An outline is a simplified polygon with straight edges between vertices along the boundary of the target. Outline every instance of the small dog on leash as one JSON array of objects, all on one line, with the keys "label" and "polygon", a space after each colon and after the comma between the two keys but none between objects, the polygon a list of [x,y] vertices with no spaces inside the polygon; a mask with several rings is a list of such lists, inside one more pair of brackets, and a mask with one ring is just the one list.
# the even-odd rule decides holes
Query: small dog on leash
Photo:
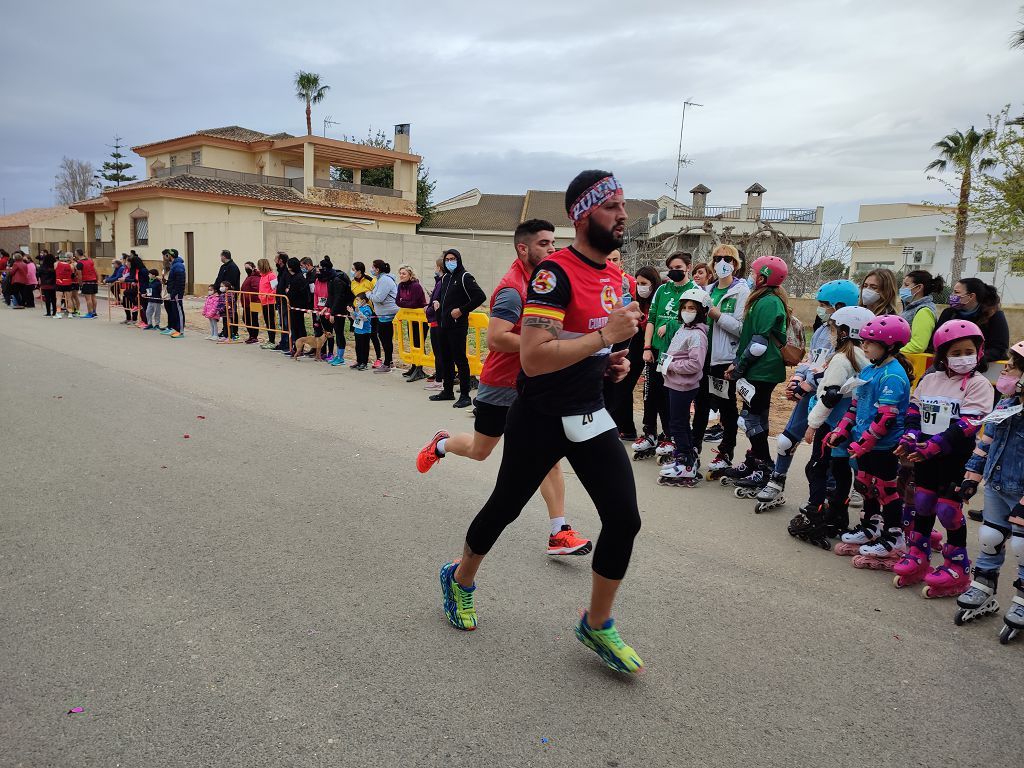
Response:
[{"label": "small dog on leash", "polygon": [[314,336],[308,336],[299,338],[296,342],[295,349],[292,356],[294,360],[298,360],[306,351],[313,350],[314,354],[314,359],[319,359],[321,354],[321,350],[327,340],[333,338],[333,332],[327,332],[318,337]]}]

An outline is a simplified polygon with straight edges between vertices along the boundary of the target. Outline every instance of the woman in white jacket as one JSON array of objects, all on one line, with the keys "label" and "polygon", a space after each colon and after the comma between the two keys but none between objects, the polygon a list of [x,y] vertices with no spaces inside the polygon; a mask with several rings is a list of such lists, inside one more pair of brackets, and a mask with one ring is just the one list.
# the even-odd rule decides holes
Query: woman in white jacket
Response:
[{"label": "woman in white jacket", "polygon": [[709,411],[716,408],[720,412],[723,435],[714,458],[708,467],[708,479],[715,479],[720,472],[730,467],[736,444],[738,412],[736,401],[736,382],[725,380],[724,373],[735,358],[747,299],[750,289],[743,277],[739,252],[734,246],[724,244],[716,247],[712,253],[712,267],[718,279],[707,287],[711,302],[708,312],[710,344],[699,392],[696,399],[692,431],[694,444],[699,451],[707,427]]},{"label": "woman in white jacket", "polygon": [[[826,549],[831,547],[831,539],[846,531],[849,525],[848,510],[852,476],[847,445],[843,445],[830,449],[822,442],[849,408],[859,372],[870,363],[861,348],[860,330],[875,314],[863,307],[852,306],[837,309],[828,321],[834,352],[828,360],[816,393],[816,400],[808,415],[808,426],[804,440],[812,445],[811,457],[804,470],[809,483],[809,500],[789,523],[789,534]],[[827,479],[830,469],[835,481],[835,491],[827,492]]]}]

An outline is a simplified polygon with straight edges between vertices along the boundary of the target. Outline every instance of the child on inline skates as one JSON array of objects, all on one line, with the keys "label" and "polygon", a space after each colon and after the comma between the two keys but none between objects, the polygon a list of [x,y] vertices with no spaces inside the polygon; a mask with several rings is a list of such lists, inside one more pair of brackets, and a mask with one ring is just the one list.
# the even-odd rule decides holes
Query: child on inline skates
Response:
[{"label": "child on inline skates", "polygon": [[[827,435],[850,409],[852,397],[849,393],[850,382],[870,363],[861,348],[861,328],[875,317],[870,310],[857,306],[838,308],[825,325],[830,334],[836,352],[829,357],[808,417],[804,440],[812,445],[812,455],[804,470],[809,483],[809,501],[790,522],[788,529],[790,534],[825,549],[831,549],[831,539],[849,530],[848,501],[852,480],[848,449],[844,443],[831,448],[823,444]],[[827,479],[830,468],[835,482],[835,489],[830,495],[827,491]]]},{"label": "child on inline skates", "polygon": [[853,566],[859,568],[890,569],[905,549],[901,520],[902,504],[897,488],[898,458],[892,453],[904,431],[904,420],[909,404],[911,366],[900,353],[900,349],[910,338],[910,325],[899,315],[883,315],[866,322],[861,329],[862,348],[870,363],[857,377],[864,381],[856,391],[849,410],[826,439],[825,444],[834,448],[850,438],[849,453],[857,463],[856,484],[865,499],[860,523],[851,531],[843,534],[833,551],[838,555],[854,555]]},{"label": "child on inline skates", "polygon": [[686,290],[680,296],[679,327],[672,339],[663,360],[659,366],[662,370],[669,403],[671,437],[675,446],[672,460],[661,469],[658,484],[693,487],[699,478],[699,446],[694,446],[690,426],[691,407],[699,392],[708,347],[706,319],[711,297],[700,287]]},{"label": "child on inline skates", "polygon": [[796,368],[786,390],[786,397],[796,404],[783,432],[777,438],[777,456],[770,479],[756,496],[758,512],[766,511],[786,504],[783,494],[787,474],[798,446],[807,428],[807,421],[812,393],[816,390],[826,363],[834,349],[828,319],[839,308],[856,306],[859,299],[859,290],[856,284],[848,280],[837,280],[827,282],[819,288],[816,297],[819,304],[816,314],[822,323],[812,335],[807,356]]},{"label": "child on inline skates", "polygon": [[1024,340],[1011,346],[1010,358],[995,385],[1002,397],[994,412],[982,420],[984,431],[967,463],[965,476],[958,492],[965,502],[974,496],[983,477],[985,481],[983,523],[979,530],[980,552],[973,571],[974,578],[968,591],[958,597],[955,624],[960,625],[977,617],[998,611],[999,607],[995,599],[999,571],[1004,561],[1007,539],[1017,560],[1016,594],[1005,615],[999,641],[1005,645],[1024,628],[1024,414],[1021,409],[1024,390]]},{"label": "child on inline skates", "polygon": [[[987,367],[983,361],[984,336],[977,324],[964,320],[951,320],[942,325],[933,336],[935,352],[934,371],[925,375],[914,390],[905,423],[906,430],[895,450],[896,456],[913,464],[916,489],[913,496],[913,519],[907,538],[908,550],[893,567],[895,587],[902,587],[925,582],[924,597],[938,597],[963,594],[969,587],[967,574],[970,566],[966,548],[967,533],[961,498],[957,491],[966,461],[972,453],[980,419],[990,412],[993,400],[993,387],[979,370]],[[947,543],[942,547],[943,564],[933,570],[930,565],[931,536],[936,516],[947,531]]]}]

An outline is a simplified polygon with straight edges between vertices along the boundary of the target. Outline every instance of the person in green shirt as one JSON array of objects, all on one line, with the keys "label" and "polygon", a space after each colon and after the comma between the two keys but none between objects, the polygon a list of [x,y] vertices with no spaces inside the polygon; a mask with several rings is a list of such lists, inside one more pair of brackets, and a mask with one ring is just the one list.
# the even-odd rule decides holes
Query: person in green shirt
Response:
[{"label": "person in green shirt", "polygon": [[945,282],[941,276],[933,276],[925,270],[914,270],[906,275],[899,290],[899,296],[903,305],[902,317],[911,325],[911,341],[902,348],[902,354],[919,354],[927,352],[931,346],[933,333],[936,327],[938,315],[934,295],[942,291]]},{"label": "person in green shirt", "polygon": [[747,300],[742,330],[740,334],[735,360],[726,372],[726,378],[737,381],[744,404],[742,412],[746,433],[751,445],[744,462],[724,472],[723,476],[737,486],[737,496],[752,498],[769,479],[773,465],[768,444],[769,413],[772,391],[786,376],[786,367],[780,350],[786,343],[790,311],[785,301],[786,295],[781,286],[789,271],[785,260],[775,256],[761,256],[753,262],[751,270],[754,287]]},{"label": "person in green shirt", "polygon": [[[668,395],[665,389],[663,375],[656,370],[660,357],[666,352],[671,341],[680,324],[679,318],[680,298],[683,292],[695,286],[687,275],[692,256],[688,253],[679,251],[672,254],[666,259],[668,281],[659,286],[651,300],[647,323],[644,332],[644,349],[643,354],[645,382],[644,393],[645,404],[650,400],[655,404],[655,408],[644,407],[643,433],[633,445],[634,459],[651,457],[656,452],[660,455],[671,456],[673,451],[672,444],[667,436],[669,429]],[[662,430],[659,434],[657,421],[660,417]]]}]

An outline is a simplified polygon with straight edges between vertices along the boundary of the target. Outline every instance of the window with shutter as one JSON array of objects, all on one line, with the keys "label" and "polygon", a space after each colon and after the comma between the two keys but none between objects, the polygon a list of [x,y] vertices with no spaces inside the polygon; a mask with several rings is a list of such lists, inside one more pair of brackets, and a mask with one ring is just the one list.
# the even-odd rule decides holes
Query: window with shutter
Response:
[{"label": "window with shutter", "polygon": [[148,245],[148,218],[133,218],[133,245],[138,246]]}]

